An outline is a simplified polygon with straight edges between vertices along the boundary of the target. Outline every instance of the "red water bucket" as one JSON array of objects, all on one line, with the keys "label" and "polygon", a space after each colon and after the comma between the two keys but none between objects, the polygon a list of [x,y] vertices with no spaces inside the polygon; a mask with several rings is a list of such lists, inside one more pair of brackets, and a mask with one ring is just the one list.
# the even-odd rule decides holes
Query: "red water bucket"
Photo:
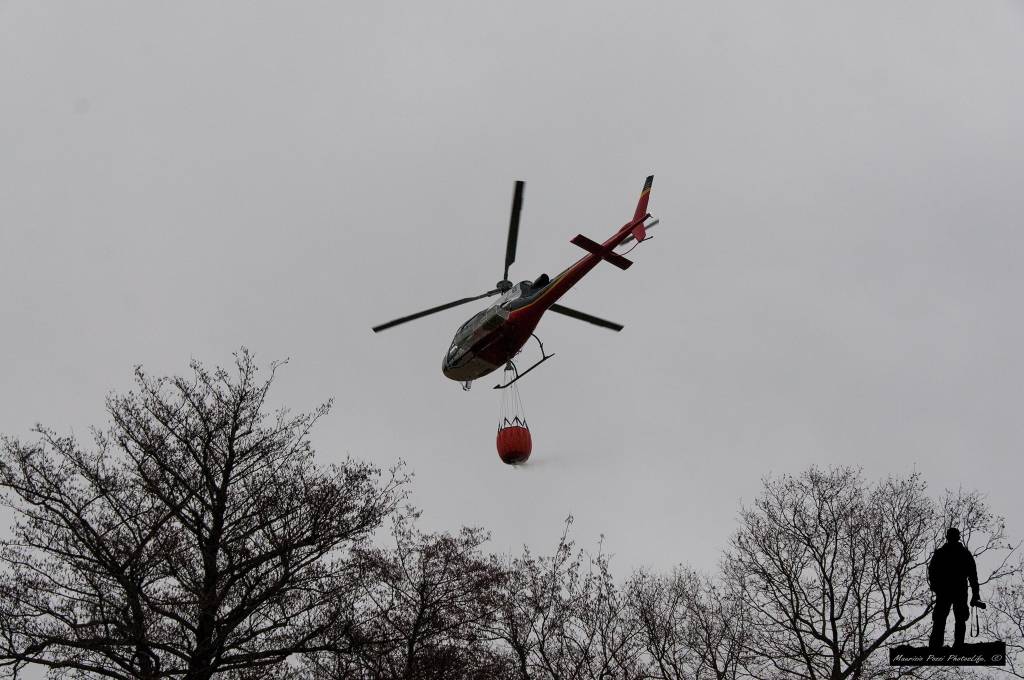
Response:
[{"label": "red water bucket", "polygon": [[530,431],[525,425],[515,424],[499,428],[497,435],[497,451],[502,461],[507,464],[521,464],[529,458],[532,450],[532,441]]}]

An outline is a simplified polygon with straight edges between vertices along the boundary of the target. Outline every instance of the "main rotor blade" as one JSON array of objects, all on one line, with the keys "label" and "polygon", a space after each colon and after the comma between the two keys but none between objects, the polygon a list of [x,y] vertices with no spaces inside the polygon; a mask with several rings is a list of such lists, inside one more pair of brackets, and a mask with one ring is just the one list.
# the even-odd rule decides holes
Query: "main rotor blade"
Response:
[{"label": "main rotor blade", "polygon": [[515,260],[520,217],[524,186],[524,181],[516,181],[512,205],[508,236],[503,280],[508,280],[508,275],[509,267]]},{"label": "main rotor blade", "polygon": [[398,318],[371,328],[375,333],[419,318],[451,308],[486,297],[499,293],[499,289],[494,289],[478,296],[464,298],[459,300],[441,305],[419,312],[406,316]]},{"label": "main rotor blade", "polygon": [[550,310],[573,318],[591,323],[595,325],[617,331],[621,331],[624,327],[623,325],[609,321],[557,304],[552,304],[549,308]]}]

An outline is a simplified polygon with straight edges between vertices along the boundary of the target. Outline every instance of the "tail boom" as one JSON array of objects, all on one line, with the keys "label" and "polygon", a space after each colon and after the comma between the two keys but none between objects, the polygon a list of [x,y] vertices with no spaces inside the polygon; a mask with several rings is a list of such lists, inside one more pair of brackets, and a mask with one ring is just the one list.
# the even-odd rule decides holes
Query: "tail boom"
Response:
[{"label": "tail boom", "polygon": [[627,269],[634,263],[613,250],[628,239],[635,238],[638,242],[647,238],[644,222],[650,216],[647,212],[648,201],[654,175],[647,177],[632,220],[624,225],[613,235],[603,243],[598,243],[581,234],[576,235],[571,242],[589,253],[552,279],[543,292],[534,300],[525,306],[512,312],[512,316],[535,325],[539,318],[539,313],[553,304],[559,299],[592,269],[602,261],[608,262],[623,270]]},{"label": "tail boom", "polygon": [[649,175],[646,179],[636,207],[632,221],[625,225],[605,243],[600,245],[581,234],[573,238],[570,242],[624,270],[633,263],[629,260],[611,251],[626,240],[634,239],[639,242],[647,238],[644,222],[650,216],[647,211],[649,198],[653,183],[653,175]]}]

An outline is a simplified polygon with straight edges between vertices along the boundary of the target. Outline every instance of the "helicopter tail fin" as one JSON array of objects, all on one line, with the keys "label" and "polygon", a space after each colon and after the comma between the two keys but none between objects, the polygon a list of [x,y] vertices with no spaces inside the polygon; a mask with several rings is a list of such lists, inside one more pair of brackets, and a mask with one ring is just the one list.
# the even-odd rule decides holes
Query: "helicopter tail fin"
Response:
[{"label": "helicopter tail fin", "polygon": [[647,177],[634,213],[633,222],[638,223],[631,232],[632,237],[638,241],[643,241],[646,237],[646,232],[643,223],[648,215],[647,211],[650,192],[652,188],[654,175],[651,175]]}]

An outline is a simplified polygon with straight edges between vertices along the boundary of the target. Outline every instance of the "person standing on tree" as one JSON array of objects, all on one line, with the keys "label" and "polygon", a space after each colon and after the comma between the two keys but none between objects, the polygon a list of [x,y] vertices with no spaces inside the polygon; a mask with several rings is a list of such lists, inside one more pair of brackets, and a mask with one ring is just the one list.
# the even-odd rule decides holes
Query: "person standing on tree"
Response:
[{"label": "person standing on tree", "polygon": [[935,551],[928,567],[928,576],[931,589],[935,594],[935,607],[933,613],[933,626],[929,646],[933,648],[942,648],[944,641],[946,620],[952,607],[954,615],[954,648],[963,645],[970,612],[968,605],[967,590],[969,584],[972,594],[970,606],[981,606],[976,565],[973,554],[960,541],[960,531],[955,528],[949,528],[946,533],[947,542]]}]

